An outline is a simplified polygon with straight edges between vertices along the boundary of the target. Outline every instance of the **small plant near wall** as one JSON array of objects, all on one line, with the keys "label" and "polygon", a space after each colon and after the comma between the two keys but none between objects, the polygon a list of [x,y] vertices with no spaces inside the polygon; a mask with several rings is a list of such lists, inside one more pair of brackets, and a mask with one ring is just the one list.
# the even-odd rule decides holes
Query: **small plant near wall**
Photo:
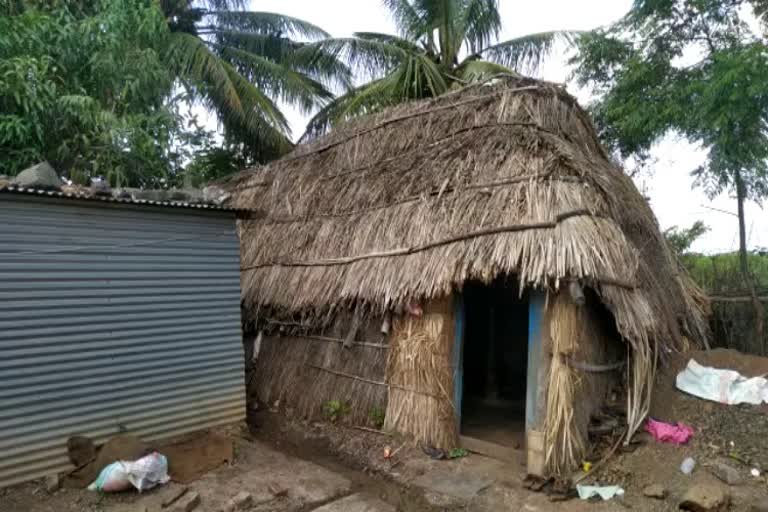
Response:
[{"label": "small plant near wall", "polygon": [[381,429],[383,427],[385,419],[385,411],[382,407],[374,406],[369,412],[368,416],[372,426],[377,429]]},{"label": "small plant near wall", "polygon": [[449,459],[453,459],[466,457],[468,455],[468,451],[466,449],[462,448],[454,448],[449,451],[448,456]]},{"label": "small plant near wall", "polygon": [[337,422],[340,419],[349,412],[349,405],[339,400],[329,400],[324,403],[322,407],[323,415],[325,419],[333,423]]}]

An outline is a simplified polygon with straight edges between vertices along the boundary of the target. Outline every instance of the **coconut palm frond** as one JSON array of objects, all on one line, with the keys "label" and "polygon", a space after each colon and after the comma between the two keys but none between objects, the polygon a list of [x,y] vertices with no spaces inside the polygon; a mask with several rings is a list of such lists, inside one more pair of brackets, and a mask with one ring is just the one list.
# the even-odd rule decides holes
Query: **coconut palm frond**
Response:
[{"label": "coconut palm frond", "polygon": [[382,43],[391,44],[403,49],[403,50],[416,52],[423,51],[417,44],[404,38],[388,34],[372,32],[354,32],[353,37],[370,41],[377,41]]},{"label": "coconut palm frond", "polygon": [[322,84],[327,88],[346,91],[352,87],[352,73],[351,68],[327,50],[309,44],[301,43],[294,43],[290,52],[283,56],[283,63],[300,72],[307,74]]},{"label": "coconut palm frond", "polygon": [[305,132],[301,137],[300,142],[311,140],[328,132],[333,125],[357,116],[373,113],[395,103],[391,95],[391,91],[384,79],[375,80],[353,89],[335,99],[319,111],[309,122]]},{"label": "coconut palm frond", "polygon": [[545,57],[550,55],[556,44],[560,42],[570,45],[578,33],[571,31],[551,31],[531,34],[511,39],[488,47],[478,52],[484,59],[495,62],[519,71],[536,71]]},{"label": "coconut palm frond", "polygon": [[[277,155],[289,150],[292,146],[289,139],[290,129],[287,120],[274,102],[257,87],[250,83],[232,66],[225,62],[221,62],[240,99],[241,109],[219,117],[224,126],[230,139],[234,138],[242,142],[250,142],[257,141],[261,144],[274,149]],[[209,96],[210,104],[217,107],[221,100],[214,89]]]},{"label": "coconut palm frond", "polygon": [[406,61],[384,79],[384,85],[388,86],[392,91],[391,95],[397,98],[401,102],[429,97],[439,96],[448,90],[449,86],[445,76],[437,64],[427,56],[422,54],[410,55]]},{"label": "coconut palm frond", "polygon": [[414,7],[409,0],[383,0],[383,4],[390,13],[400,34],[406,39],[415,40],[419,39],[427,30],[424,23],[424,20]]},{"label": "coconut palm frond", "polygon": [[167,62],[175,68],[176,75],[184,82],[195,84],[205,90],[207,94],[211,94],[217,98],[216,105],[224,115],[230,115],[237,112],[242,111],[242,105],[237,91],[226,68],[225,63],[214,54],[202,40],[191,34],[178,32],[171,34],[168,50]]},{"label": "coconut palm frond", "polygon": [[468,60],[463,61],[456,69],[454,75],[460,85],[464,85],[470,83],[485,80],[491,77],[501,75],[516,75],[518,74],[503,65],[493,62],[478,60]]},{"label": "coconut palm frond", "polygon": [[231,30],[265,34],[277,34],[288,37],[299,37],[313,40],[317,40],[329,37],[329,34],[318,26],[300,19],[276,13],[266,12],[223,10],[206,13],[218,28]]},{"label": "coconut palm frond", "polygon": [[501,28],[501,18],[498,9],[498,0],[469,0],[464,7],[462,15],[459,20],[459,33],[462,34],[470,52],[473,54],[479,50],[488,46],[497,38]]},{"label": "coconut palm frond", "polygon": [[371,77],[377,77],[390,71],[410,57],[411,53],[395,44],[379,40],[352,37],[348,38],[332,38],[310,44],[309,46],[319,49],[344,61],[352,68]]},{"label": "coconut palm frond", "polygon": [[256,84],[270,96],[277,98],[285,102],[298,105],[305,114],[315,108],[323,105],[332,98],[332,94],[323,85],[304,74],[259,55],[232,47],[215,45],[215,49],[220,56],[230,64],[244,77],[251,83]]}]

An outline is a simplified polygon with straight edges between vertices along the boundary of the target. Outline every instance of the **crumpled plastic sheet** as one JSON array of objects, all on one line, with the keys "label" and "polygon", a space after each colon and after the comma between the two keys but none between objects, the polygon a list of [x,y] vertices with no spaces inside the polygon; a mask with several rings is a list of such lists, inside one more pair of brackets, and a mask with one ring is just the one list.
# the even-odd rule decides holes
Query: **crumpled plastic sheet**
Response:
[{"label": "crumpled plastic sheet", "polygon": [[747,378],[733,370],[712,368],[704,366],[691,359],[684,370],[677,375],[676,382],[677,388],[685,392],[700,398],[730,405],[745,403],[757,405],[768,401],[768,380],[762,377]]},{"label": "crumpled plastic sheet", "polygon": [[594,486],[577,484],[576,488],[580,499],[584,500],[588,500],[595,496],[599,496],[602,500],[607,501],[617,496],[622,497],[625,492],[620,486]]},{"label": "crumpled plastic sheet", "polygon": [[672,424],[652,419],[648,419],[645,426],[646,431],[650,433],[657,441],[671,443],[679,445],[687,443],[693,436],[694,432],[693,428],[680,422],[676,424]]},{"label": "crumpled plastic sheet", "polygon": [[170,479],[167,472],[168,466],[166,457],[154,451],[153,453],[134,461],[117,461],[108,465],[102,470],[97,478],[87,489],[94,491],[113,492],[123,491],[133,487],[140,492],[167,483]]}]

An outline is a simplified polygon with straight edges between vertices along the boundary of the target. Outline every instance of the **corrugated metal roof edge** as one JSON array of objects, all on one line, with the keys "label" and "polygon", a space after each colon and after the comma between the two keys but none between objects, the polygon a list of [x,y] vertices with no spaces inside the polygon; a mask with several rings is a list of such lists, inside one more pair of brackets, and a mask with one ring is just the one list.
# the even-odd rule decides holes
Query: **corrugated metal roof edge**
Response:
[{"label": "corrugated metal roof edge", "polygon": [[61,191],[9,186],[4,187],[0,186],[0,193],[8,193],[20,195],[59,199],[82,201],[127,204],[132,205],[171,208],[178,208],[228,212],[253,212],[249,209],[234,208],[204,203],[195,203],[171,201],[165,201],[139,200],[131,198],[122,198],[111,196],[95,195],[91,196],[83,194],[66,193]]}]

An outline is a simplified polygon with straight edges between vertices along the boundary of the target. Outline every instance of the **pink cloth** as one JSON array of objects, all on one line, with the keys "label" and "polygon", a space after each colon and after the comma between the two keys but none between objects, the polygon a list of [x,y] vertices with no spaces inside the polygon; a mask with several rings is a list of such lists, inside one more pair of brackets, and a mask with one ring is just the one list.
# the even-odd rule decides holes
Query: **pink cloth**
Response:
[{"label": "pink cloth", "polygon": [[646,424],[645,428],[657,441],[673,443],[678,445],[687,443],[693,436],[694,432],[693,428],[679,422],[675,425],[651,419],[649,419]]}]

